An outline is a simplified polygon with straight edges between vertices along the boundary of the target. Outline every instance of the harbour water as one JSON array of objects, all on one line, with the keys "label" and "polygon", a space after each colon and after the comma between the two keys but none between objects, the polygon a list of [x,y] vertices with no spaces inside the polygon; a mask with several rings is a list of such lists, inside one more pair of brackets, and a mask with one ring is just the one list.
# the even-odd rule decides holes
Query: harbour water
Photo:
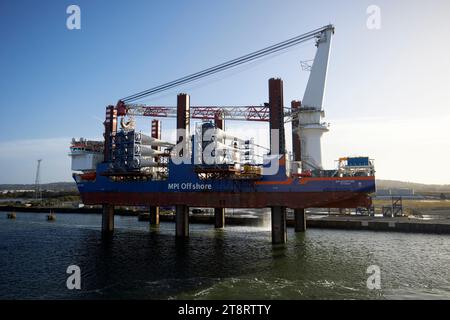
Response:
[{"label": "harbour water", "polygon": [[[311,229],[305,234],[295,234],[291,228],[288,232],[288,243],[284,246],[271,246],[270,228],[242,227],[228,227],[223,230],[214,230],[213,226],[191,224],[189,240],[175,241],[175,226],[171,223],[163,223],[157,228],[150,228],[147,222],[139,222],[136,217],[116,216],[116,232],[111,240],[102,239],[100,231],[101,215],[91,214],[57,214],[56,221],[48,222],[44,213],[18,213],[15,220],[6,220],[6,212],[0,212],[0,299],[374,299],[450,299],[450,235],[407,234],[390,232],[348,231]],[[66,285],[67,275],[66,270],[70,264],[81,267],[81,290],[67,290]],[[367,285],[367,268],[372,265],[380,266],[381,290],[368,290]]]}]

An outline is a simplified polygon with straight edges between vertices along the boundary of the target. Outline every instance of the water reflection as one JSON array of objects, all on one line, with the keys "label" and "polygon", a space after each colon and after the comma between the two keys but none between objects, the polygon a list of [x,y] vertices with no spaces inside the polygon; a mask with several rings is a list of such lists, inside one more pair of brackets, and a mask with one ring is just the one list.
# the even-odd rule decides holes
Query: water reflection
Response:
[{"label": "water reflection", "polygon": [[[269,230],[263,228],[233,227],[217,230],[208,225],[191,225],[190,238],[181,240],[175,238],[174,224],[164,222],[157,228],[131,217],[116,217],[116,231],[110,239],[101,238],[99,215],[59,215],[55,223],[47,223],[41,214],[18,214],[17,221],[0,220],[0,298],[115,299],[121,298],[144,299],[305,299],[324,298],[328,299],[427,298],[450,298],[450,272],[447,267],[449,263],[450,241],[448,236],[327,230],[312,230],[297,234],[289,229],[287,246],[271,246]],[[82,273],[82,291],[66,290],[66,268],[72,264],[80,265]],[[372,291],[366,288],[367,267],[374,264],[379,265],[382,271],[382,291]]]}]

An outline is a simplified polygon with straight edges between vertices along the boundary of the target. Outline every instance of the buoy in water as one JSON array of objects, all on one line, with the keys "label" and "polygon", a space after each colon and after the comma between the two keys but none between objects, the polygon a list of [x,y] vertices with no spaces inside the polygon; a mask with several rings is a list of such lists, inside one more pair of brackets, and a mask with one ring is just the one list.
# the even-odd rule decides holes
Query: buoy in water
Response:
[{"label": "buoy in water", "polygon": [[16,213],[14,212],[10,213],[7,214],[7,219],[16,219]]},{"label": "buoy in water", "polygon": [[51,211],[49,215],[47,215],[47,219],[48,221],[52,221],[56,220],[56,217],[54,213],[52,212]]}]

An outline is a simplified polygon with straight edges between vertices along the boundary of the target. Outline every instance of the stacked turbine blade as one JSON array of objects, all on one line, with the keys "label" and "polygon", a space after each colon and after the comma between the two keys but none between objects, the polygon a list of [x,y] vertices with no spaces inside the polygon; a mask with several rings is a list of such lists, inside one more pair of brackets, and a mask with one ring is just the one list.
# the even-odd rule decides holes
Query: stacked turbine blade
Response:
[{"label": "stacked turbine blade", "polygon": [[138,132],[136,133],[135,134],[135,142],[144,145],[156,146],[165,147],[172,147],[175,145],[174,144],[148,136],[144,134]]},{"label": "stacked turbine blade", "polygon": [[115,171],[124,172],[131,172],[142,171],[149,168],[159,166],[159,162],[155,161],[155,157],[165,153],[162,151],[152,149],[152,146],[162,146],[169,147],[174,145],[171,143],[153,138],[133,130],[127,131],[123,130],[118,132],[115,137],[115,143],[113,151],[113,167]]},{"label": "stacked turbine blade", "polygon": [[166,153],[163,151],[153,149],[151,146],[139,144],[135,144],[135,147],[134,152],[136,156],[153,156],[162,155]]},{"label": "stacked turbine blade", "polygon": [[115,144],[113,150],[113,167],[115,171],[126,172],[130,171],[130,166],[134,160],[134,131],[118,131],[115,136]]},{"label": "stacked turbine blade", "polygon": [[205,157],[208,157],[210,152],[212,157],[214,157],[215,164],[233,164],[238,163],[251,164],[255,164],[255,147],[253,139],[251,140],[245,140],[226,132],[223,130],[216,127],[214,123],[210,122],[204,122],[196,133],[197,135],[201,135],[198,140],[201,141],[201,155],[202,163],[209,163]]}]

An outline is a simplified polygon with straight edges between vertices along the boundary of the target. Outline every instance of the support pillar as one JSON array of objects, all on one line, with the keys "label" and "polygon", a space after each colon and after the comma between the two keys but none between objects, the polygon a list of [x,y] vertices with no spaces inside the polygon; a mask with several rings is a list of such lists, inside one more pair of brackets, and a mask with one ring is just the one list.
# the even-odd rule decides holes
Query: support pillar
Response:
[{"label": "support pillar", "polygon": [[[283,81],[280,79],[271,78],[269,81],[269,105],[270,131],[271,129],[270,138],[270,155],[285,155],[286,151],[285,146],[284,117],[283,86]],[[273,206],[271,209],[272,235],[272,244],[285,244],[287,241],[286,216],[286,208],[281,206]],[[278,142],[272,141],[274,130],[278,130]]]},{"label": "support pillar", "polygon": [[225,224],[225,209],[223,208],[214,208],[215,222],[215,228],[219,229],[220,228],[224,228]]},{"label": "support pillar", "polygon": [[105,129],[104,136],[104,162],[109,162],[111,161],[113,145],[113,136],[117,130],[117,109],[113,106],[108,106],[106,109],[106,116],[104,124]]},{"label": "support pillar", "polygon": [[184,158],[188,157],[188,150],[190,142],[190,99],[189,95],[185,94],[179,94],[177,97],[177,147],[179,157]]},{"label": "support pillar", "polygon": [[286,207],[276,206],[271,208],[272,233],[272,243],[275,244],[285,244],[287,241],[286,215]]},{"label": "support pillar", "polygon": [[[286,153],[285,144],[284,116],[283,88],[283,81],[280,79],[271,78],[269,81],[269,115],[270,121],[269,123],[271,132],[270,137],[271,137],[270,146],[272,155],[283,155]],[[275,146],[275,144],[272,140],[272,130],[278,130],[278,146]]]},{"label": "support pillar", "polygon": [[149,212],[149,217],[150,225],[155,226],[160,224],[159,213],[159,207],[155,206],[151,206]]},{"label": "support pillar", "polygon": [[306,230],[306,218],[305,209],[294,209],[295,223],[295,232],[305,232]]},{"label": "support pillar", "polygon": [[[153,119],[151,125],[151,135],[152,137],[160,140],[161,138],[161,121],[159,120],[157,120]],[[152,149],[157,150],[159,150],[162,149],[158,146],[152,146]]]},{"label": "support pillar", "polygon": [[[156,139],[161,140],[161,121],[159,120],[153,119],[151,123],[151,137]],[[150,207],[149,215],[150,225],[156,226],[159,225],[159,207],[153,206]],[[159,151],[162,149],[158,146],[152,146],[152,149]],[[156,157],[154,158],[155,162],[159,162],[159,159]]]},{"label": "support pillar", "polygon": [[[190,122],[190,99],[189,95],[181,93],[177,97],[177,156],[181,158],[186,158],[189,156],[189,152]],[[175,219],[176,223],[176,238],[187,238],[189,235],[189,210],[188,206],[184,205],[176,205],[176,215]]]},{"label": "support pillar", "polygon": [[[214,208],[215,222],[215,228],[217,229],[224,228],[225,224],[225,208],[219,207],[218,208]],[[223,130],[225,130],[225,124],[222,113],[219,112],[215,114],[215,118],[214,121],[216,128]],[[224,141],[220,141],[218,142],[222,142]]]},{"label": "support pillar", "polygon": [[185,238],[189,237],[189,208],[185,205],[176,205],[176,237],[181,238]]},{"label": "support pillar", "polygon": [[292,125],[292,146],[293,160],[296,161],[302,161],[301,156],[301,146],[300,133],[299,131],[300,127],[299,123],[300,123],[299,118],[300,116],[299,111],[301,107],[301,101],[297,101],[293,100],[295,101],[291,101],[291,110],[294,115],[291,123]]},{"label": "support pillar", "polygon": [[216,128],[223,130],[225,130],[225,124],[222,113],[220,112],[216,112],[214,119],[214,121]]},{"label": "support pillar", "polygon": [[106,204],[102,206],[103,210],[102,217],[102,233],[105,234],[112,234],[114,230],[114,206],[112,205]]},{"label": "support pillar", "polygon": [[[299,111],[301,107],[301,101],[291,101],[291,109],[294,115],[292,122],[292,144],[293,160],[300,163],[302,157],[301,152],[302,152],[301,148],[300,131],[299,132],[300,126]],[[306,217],[304,208],[294,208],[295,228],[295,232],[306,232]]]}]

